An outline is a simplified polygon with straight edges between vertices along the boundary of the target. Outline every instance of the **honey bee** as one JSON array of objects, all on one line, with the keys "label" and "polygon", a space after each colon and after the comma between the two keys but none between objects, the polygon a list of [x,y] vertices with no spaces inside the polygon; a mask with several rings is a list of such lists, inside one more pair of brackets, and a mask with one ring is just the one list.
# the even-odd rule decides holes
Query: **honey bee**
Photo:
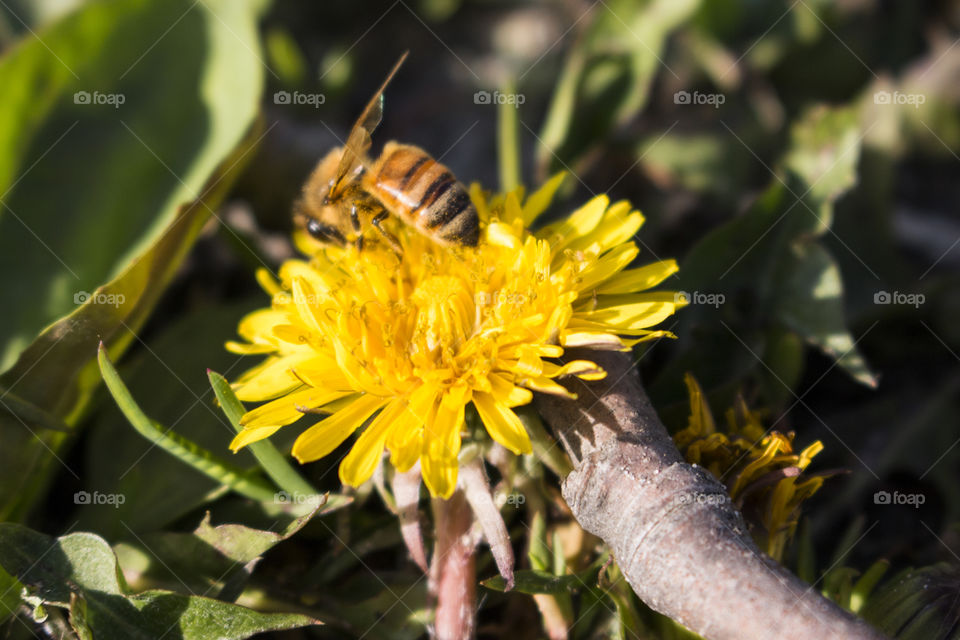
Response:
[{"label": "honey bee", "polygon": [[295,207],[295,219],[312,237],[323,243],[344,246],[351,241],[362,251],[366,224],[371,225],[399,256],[403,250],[398,239],[383,226],[383,222],[390,214],[440,244],[476,246],[479,234],[478,216],[466,190],[449,169],[435,160],[422,148],[393,141],[387,142],[380,156],[372,161],[366,156],[371,144],[371,135],[382,119],[383,92],[407,56],[404,52],[354,124],[345,145],[330,152],[312,172]]}]

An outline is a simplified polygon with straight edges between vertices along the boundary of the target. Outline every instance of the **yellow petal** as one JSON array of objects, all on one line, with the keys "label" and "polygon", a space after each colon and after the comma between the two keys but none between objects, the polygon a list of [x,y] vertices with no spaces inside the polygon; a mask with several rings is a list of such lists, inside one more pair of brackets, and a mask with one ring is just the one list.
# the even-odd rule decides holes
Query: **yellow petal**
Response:
[{"label": "yellow petal", "polygon": [[495,222],[488,225],[486,231],[486,240],[489,244],[515,250],[520,248],[521,243],[512,226],[501,222]]},{"label": "yellow petal", "polygon": [[[575,310],[574,316],[583,318],[590,321],[602,323],[616,327],[645,328],[659,323],[674,313],[676,309],[675,295],[671,292],[656,292],[658,293],[602,297],[599,308],[588,310]],[[622,304],[616,303],[622,299],[633,300]],[[607,301],[603,298],[614,298]]]},{"label": "yellow petal", "polygon": [[485,195],[483,190],[480,184],[476,182],[472,182],[469,188],[469,193],[471,200],[477,210],[480,221],[488,221],[490,218],[490,214]]},{"label": "yellow petal", "polygon": [[552,201],[555,194],[568,173],[561,171],[553,176],[536,191],[529,196],[525,202],[522,209],[522,219],[525,227],[529,227],[541,213],[543,213]]},{"label": "yellow petal", "polygon": [[627,215],[631,205],[624,200],[610,207],[604,215],[603,222],[591,233],[571,243],[568,248],[575,251],[579,250],[598,254],[606,250],[630,241],[644,223],[644,217],[639,212],[635,211]]},{"label": "yellow petal", "polygon": [[577,286],[577,290],[583,292],[591,291],[622,270],[638,255],[639,250],[634,244],[630,243],[615,248],[606,253],[593,264],[581,273]]},{"label": "yellow petal", "polygon": [[255,402],[269,400],[290,392],[304,384],[291,373],[292,369],[311,357],[309,352],[299,352],[288,356],[269,358],[260,365],[248,371],[233,384],[238,399],[244,402]]},{"label": "yellow petal", "polygon": [[375,470],[382,456],[387,435],[389,429],[393,427],[396,419],[402,412],[406,411],[406,402],[402,399],[396,399],[389,403],[363,432],[354,444],[350,452],[344,459],[339,468],[339,477],[344,484],[356,487],[367,481]]},{"label": "yellow petal", "polygon": [[323,457],[333,451],[371,415],[378,409],[386,404],[387,400],[377,396],[363,395],[336,413],[317,423],[302,433],[294,443],[292,454],[302,463],[313,461]]},{"label": "yellow petal", "polygon": [[625,344],[618,336],[608,333],[584,331],[576,331],[572,332],[566,332],[561,335],[560,343],[567,348],[585,347],[606,350],[625,350]]},{"label": "yellow petal", "polygon": [[255,344],[251,344],[234,341],[227,341],[224,346],[229,352],[241,355],[255,355],[272,353],[277,350],[276,345],[267,343]]},{"label": "yellow petal", "polygon": [[297,310],[299,318],[306,326],[309,329],[319,334],[323,334],[323,328],[318,317],[315,312],[319,307],[318,301],[319,299],[314,289],[306,279],[298,276],[292,281],[293,303]]},{"label": "yellow petal", "polygon": [[286,313],[267,308],[255,311],[248,314],[242,318],[238,326],[238,334],[249,342],[261,344],[266,343],[275,343],[272,339],[272,331],[274,326],[290,322]]},{"label": "yellow petal", "polygon": [[497,402],[491,394],[475,392],[472,398],[487,431],[493,439],[515,453],[530,453],[532,449],[529,437],[517,415],[509,408]]},{"label": "yellow petal", "polygon": [[256,270],[255,275],[256,280],[260,285],[271,297],[282,291],[280,284],[273,276],[268,269],[261,267]]},{"label": "yellow petal", "polygon": [[392,451],[402,447],[411,440],[424,431],[424,426],[431,419],[435,409],[436,400],[440,393],[438,389],[431,385],[423,384],[411,393],[407,401],[406,410],[396,418],[395,428],[388,434],[387,445]]},{"label": "yellow petal", "polygon": [[458,458],[461,442],[460,431],[464,421],[464,405],[462,401],[466,395],[462,391],[445,394],[438,406],[433,420],[427,426],[427,432],[423,441],[423,449],[420,460],[424,481],[431,495],[449,499],[456,487],[459,463]]},{"label": "yellow petal", "polygon": [[597,293],[604,294],[626,294],[651,288],[659,284],[667,278],[677,272],[679,268],[675,260],[666,260],[619,273],[600,285]]},{"label": "yellow petal", "polygon": [[353,391],[330,391],[311,388],[307,388],[287,395],[249,411],[240,420],[240,424],[247,428],[275,426],[283,426],[293,423],[305,415],[303,409],[314,409],[345,396],[350,395]]},{"label": "yellow petal", "polygon": [[577,394],[571,392],[564,387],[548,377],[542,376],[540,377],[526,378],[521,381],[525,386],[532,390],[573,399],[577,399]]},{"label": "yellow petal", "polygon": [[497,401],[508,407],[513,407],[528,404],[532,399],[532,393],[527,389],[515,386],[512,382],[505,377],[499,374],[492,374],[487,378],[491,384],[491,390],[492,394]]},{"label": "yellow petal", "polygon": [[606,378],[606,372],[594,362],[585,360],[575,360],[569,362],[562,366],[559,366],[552,363],[545,363],[544,375],[552,378],[572,375],[588,381],[600,380]]},{"label": "yellow petal", "polygon": [[590,233],[599,225],[609,204],[609,198],[603,193],[593,198],[565,219],[547,226],[537,234],[538,237],[550,240],[553,251],[555,255],[559,253],[577,239]]},{"label": "yellow petal", "polygon": [[417,461],[419,460],[422,448],[422,433],[418,432],[410,437],[407,441],[390,449],[391,453],[390,460],[398,472],[404,473],[410,470]]},{"label": "yellow petal", "polygon": [[239,432],[230,443],[229,448],[234,452],[250,444],[268,437],[277,431],[281,427],[259,427],[255,428],[246,428]]},{"label": "yellow petal", "polygon": [[514,190],[507,194],[504,202],[503,221],[509,224],[513,223],[516,219],[522,219],[522,211],[520,205],[520,199],[523,193],[518,190]]}]

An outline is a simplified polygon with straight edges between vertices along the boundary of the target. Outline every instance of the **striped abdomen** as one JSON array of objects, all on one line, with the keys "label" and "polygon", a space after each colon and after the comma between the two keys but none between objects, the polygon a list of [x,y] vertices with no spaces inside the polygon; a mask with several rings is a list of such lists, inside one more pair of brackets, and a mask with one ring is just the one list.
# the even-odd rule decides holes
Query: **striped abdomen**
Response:
[{"label": "striped abdomen", "polygon": [[366,188],[391,212],[426,235],[445,243],[473,246],[477,245],[479,232],[477,213],[466,190],[449,169],[432,159],[427,153],[415,146],[392,143],[387,144],[382,155],[366,178]]}]

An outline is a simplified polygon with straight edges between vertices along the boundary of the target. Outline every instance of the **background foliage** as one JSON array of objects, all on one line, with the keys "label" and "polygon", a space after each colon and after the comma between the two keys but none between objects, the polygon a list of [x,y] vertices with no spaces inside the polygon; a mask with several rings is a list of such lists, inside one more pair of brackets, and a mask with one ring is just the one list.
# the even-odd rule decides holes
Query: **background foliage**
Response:
[{"label": "background foliage", "polygon": [[[372,486],[344,497],[336,480],[337,455],[294,472],[247,453],[227,456],[234,426],[215,403],[207,368],[234,379],[249,363],[222,350],[244,312],[265,304],[252,273],[290,257],[290,205],[312,164],[340,139],[400,51],[412,54],[390,89],[379,143],[394,138],[422,145],[468,182],[534,185],[561,168],[573,173],[556,216],[595,192],[632,200],[646,215],[640,262],[676,256],[682,266],[675,284],[693,299],[671,328],[681,338],[637,352],[641,374],[662,417],[675,432],[687,425],[684,372],[693,372],[719,413],[741,393],[771,428],[826,445],[810,471],[839,471],[809,503],[784,562],[817,587],[900,638],[958,637],[960,433],[960,294],[960,108],[960,4],[955,2],[686,0],[509,3],[448,0],[334,3],[252,0],[5,1],[0,6],[0,284],[6,302],[0,321],[0,617],[7,637],[244,637],[273,628],[277,637],[423,637],[427,620],[425,582],[407,556],[394,515]],[[521,568],[515,593],[481,588],[480,635],[593,637],[678,637],[686,633],[639,604],[597,543],[574,524],[558,493],[559,461],[511,460],[494,471]],[[124,415],[104,388],[96,352],[101,340],[128,392]],[[289,483],[332,493],[324,506],[269,499]],[[192,466],[133,430],[133,415],[195,456]],[[880,493],[922,497],[922,504],[886,504]],[[134,621],[122,631],[106,622],[117,614]],[[491,557],[482,554],[480,575],[495,575]],[[211,475],[229,464],[234,476]]]}]

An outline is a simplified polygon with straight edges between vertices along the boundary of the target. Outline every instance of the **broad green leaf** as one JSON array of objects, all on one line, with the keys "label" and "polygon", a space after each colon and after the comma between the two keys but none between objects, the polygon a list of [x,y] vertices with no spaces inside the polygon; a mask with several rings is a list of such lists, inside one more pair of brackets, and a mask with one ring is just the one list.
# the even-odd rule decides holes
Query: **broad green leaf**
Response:
[{"label": "broad green leaf", "polygon": [[833,204],[839,196],[850,189],[856,183],[861,134],[858,124],[858,112],[852,108],[834,109],[822,106],[814,109],[798,121],[791,131],[791,142],[789,150],[783,160],[784,169],[795,174],[805,187],[805,199],[810,202],[798,205],[803,208],[811,207],[816,214],[816,223],[811,230],[822,235],[832,224]]},{"label": "broad green leaf", "polygon": [[876,386],[876,381],[845,326],[843,299],[843,286],[840,273],[829,253],[819,244],[813,242],[792,245],[790,252],[782,256],[784,273],[788,274],[782,286],[777,307],[780,318],[784,324],[834,360],[858,381],[868,386]]},{"label": "broad green leaf", "polygon": [[0,566],[0,625],[11,616],[20,602],[19,594],[22,588],[21,584]]},{"label": "broad green leaf", "polygon": [[893,637],[909,640],[954,640],[960,636],[960,616],[956,604],[957,584],[960,579],[957,564],[945,562],[917,569],[907,569],[881,584],[862,609],[860,614],[881,632]]},{"label": "broad green leaf", "polygon": [[269,549],[298,532],[316,515],[323,510],[325,498],[321,497],[313,508],[306,514],[294,520],[280,532],[258,530],[237,524],[211,525],[209,511],[193,534],[218,551],[225,557],[237,563],[246,563],[259,557]]},{"label": "broad green leaf", "polygon": [[118,406],[132,426],[144,437],[188,465],[237,492],[254,500],[265,501],[273,500],[276,493],[271,486],[260,478],[230,464],[193,442],[147,417],[133,398],[121,379],[107,356],[105,347],[101,344],[98,360],[105,383]]},{"label": "broad green leaf", "polygon": [[[685,371],[692,371],[708,390],[724,385],[732,389],[747,372],[759,371],[777,391],[767,400],[769,404],[788,398],[799,375],[783,352],[785,329],[824,352],[857,380],[872,387],[876,383],[845,324],[841,275],[818,238],[828,230],[835,201],[855,183],[860,147],[856,120],[848,109],[813,108],[794,127],[791,145],[771,183],[746,213],[709,233],[694,247],[683,262],[679,274],[682,289],[692,304],[680,314],[677,332],[686,348],[671,364],[659,380],[680,379]],[[659,396],[659,401],[679,401],[675,391],[670,397]],[[652,390],[656,398],[663,388],[655,385]]]},{"label": "broad green leaf", "polygon": [[132,594],[124,581],[115,553],[102,538],[88,533],[75,533],[55,539],[18,525],[0,523],[0,566],[18,577],[35,598],[42,600],[45,605],[71,609],[71,620],[82,621],[82,631],[102,640],[151,639],[161,637],[175,629],[178,638],[201,640],[244,639],[261,632],[296,628],[316,624],[317,620],[302,615],[260,613],[244,607],[204,597],[183,595],[169,591],[154,590]]},{"label": "broad green leaf", "polygon": [[[256,55],[255,8],[249,0],[212,2],[121,0],[109,3],[93,3],[65,17],[38,37],[26,38],[0,61],[0,84],[5,87],[5,98],[0,105],[0,262],[4,291],[33,303],[13,306],[0,319],[0,370],[6,370],[46,325],[74,311],[83,295],[117,276],[152,244],[176,218],[180,206],[193,201],[206,190],[209,177],[246,134],[256,114],[264,70]],[[146,53],[143,43],[156,43]]]},{"label": "broad green leaf", "polygon": [[[6,92],[0,104],[0,278],[5,296],[20,301],[0,317],[0,386],[72,427],[98,380],[94,357],[97,342],[102,339],[117,356],[133,339],[238,169],[255,134],[251,129],[258,107],[263,71],[257,54],[256,19],[262,3],[251,0],[171,1],[121,0],[86,5],[43,31],[40,37],[27,37],[0,59],[0,81]],[[0,413],[0,435],[7,445],[0,454],[0,518],[21,518],[55,469],[66,436],[45,431],[34,412],[8,409]],[[155,43],[144,52],[143,42]]]},{"label": "broad green leaf", "polygon": [[[233,599],[239,594],[260,557],[270,549],[297,533],[315,516],[325,510],[321,499],[301,517],[290,519],[286,525],[275,525],[278,530],[261,530],[238,524],[211,525],[209,510],[193,533],[166,532],[143,534],[115,546],[115,550],[125,568],[125,575],[131,584],[181,588],[184,584],[196,593],[219,593],[219,599]],[[223,593],[228,586],[233,592],[229,598]]]},{"label": "broad green leaf", "polygon": [[683,188],[707,196],[716,196],[732,206],[742,197],[744,188],[748,183],[749,174],[755,167],[755,159],[748,149],[721,127],[721,132],[661,131],[650,135],[639,141],[636,148],[637,157],[648,175],[652,176],[659,184]]}]

